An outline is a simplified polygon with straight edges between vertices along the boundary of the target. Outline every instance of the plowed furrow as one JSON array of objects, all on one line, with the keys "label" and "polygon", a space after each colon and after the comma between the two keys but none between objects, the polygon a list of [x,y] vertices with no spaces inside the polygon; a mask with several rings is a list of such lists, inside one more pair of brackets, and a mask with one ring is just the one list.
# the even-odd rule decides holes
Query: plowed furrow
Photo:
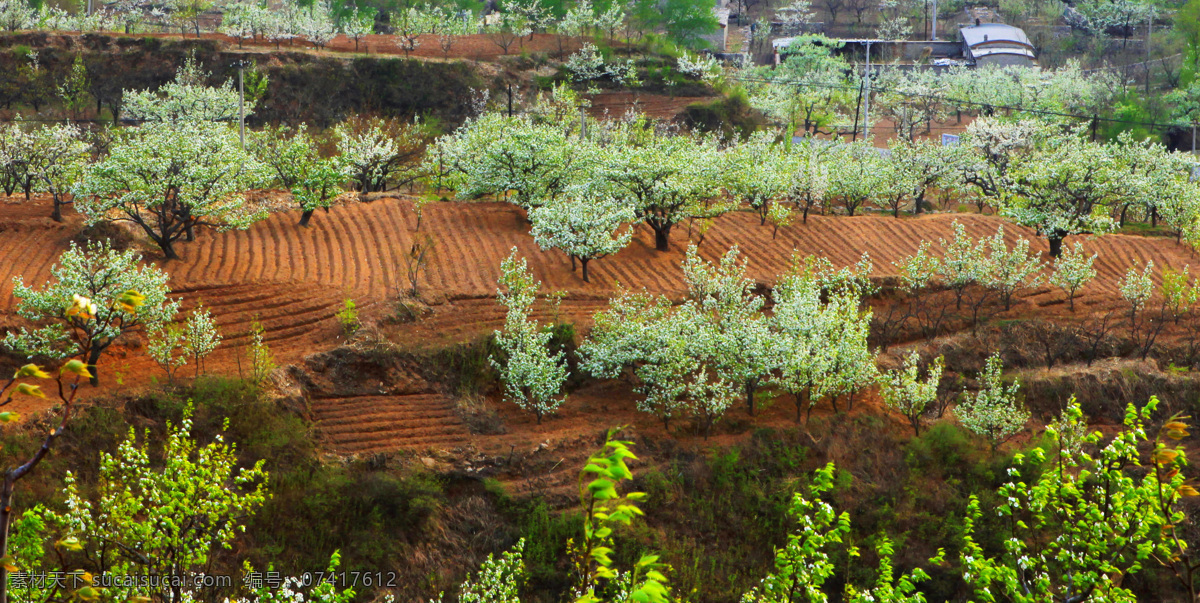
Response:
[{"label": "plowed furrow", "polygon": [[317,419],[317,428],[328,437],[336,449],[353,452],[368,448],[375,450],[394,450],[427,446],[432,444],[462,442],[469,438],[469,433],[447,400],[437,395],[418,394],[409,396],[368,396],[348,398],[320,398],[312,400],[311,407]]}]

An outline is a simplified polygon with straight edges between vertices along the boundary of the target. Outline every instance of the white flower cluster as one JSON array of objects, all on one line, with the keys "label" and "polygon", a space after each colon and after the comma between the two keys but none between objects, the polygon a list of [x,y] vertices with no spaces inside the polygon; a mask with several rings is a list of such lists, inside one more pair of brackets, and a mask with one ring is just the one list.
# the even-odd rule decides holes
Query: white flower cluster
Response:
[{"label": "white flower cluster", "polygon": [[519,257],[516,247],[502,263],[498,299],[507,309],[504,329],[495,332],[496,344],[504,354],[500,357],[491,357],[490,362],[499,372],[505,387],[505,397],[523,409],[535,413],[539,425],[544,415],[554,412],[565,400],[559,395],[568,376],[564,351],[553,352],[548,348],[553,335],[528,316],[536,299],[541,283],[534,280],[527,267],[525,259]]},{"label": "white flower cluster", "polygon": [[710,55],[698,54],[694,56],[685,51],[677,59],[677,70],[681,73],[711,83],[717,81],[721,76],[723,71],[720,63],[717,59]]},{"label": "white flower cluster", "polygon": [[1009,387],[1005,386],[1002,377],[1002,360],[997,352],[988,358],[979,379],[981,388],[973,397],[964,391],[965,401],[957,406],[954,412],[962,424],[972,431],[989,439],[994,448],[1022,430],[1031,415],[1017,399],[1016,395],[1019,388],[1019,381],[1014,381]]},{"label": "white flower cluster", "polygon": [[580,82],[587,82],[599,80],[606,77],[619,85],[637,85],[638,81],[634,60],[630,59],[623,61],[617,60],[607,63],[595,45],[588,42],[581,49],[570,55],[564,65],[565,69],[570,73],[573,81]]}]

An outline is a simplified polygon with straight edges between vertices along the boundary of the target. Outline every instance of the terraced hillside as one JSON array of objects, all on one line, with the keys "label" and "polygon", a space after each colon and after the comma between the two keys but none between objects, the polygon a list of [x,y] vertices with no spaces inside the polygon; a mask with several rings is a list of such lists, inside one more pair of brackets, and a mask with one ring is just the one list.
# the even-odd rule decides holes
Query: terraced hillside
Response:
[{"label": "terraced hillside", "polygon": [[413,394],[389,396],[362,396],[313,399],[310,404],[319,431],[336,451],[347,453],[365,453],[386,452],[403,449],[452,448],[469,442],[469,431],[459,418],[449,399],[439,394]]},{"label": "terraced hillside", "polygon": [[[299,362],[304,356],[336,346],[342,333],[335,314],[348,297],[364,308],[385,311],[398,290],[407,285],[399,256],[410,248],[416,218],[410,200],[385,199],[373,202],[349,204],[315,216],[310,228],[300,228],[293,213],[278,214],[246,231],[201,234],[197,241],[180,245],[181,260],[164,264],[147,253],[171,273],[173,291],[183,297],[185,310],[202,304],[212,311],[226,342],[210,362],[209,369],[235,375],[241,365],[251,321],[259,320],[266,329],[265,337],[280,364]],[[421,228],[437,240],[436,252],[420,285],[432,304],[429,314],[404,328],[400,345],[413,346],[471,340],[501,325],[504,314],[494,300],[499,263],[516,246],[548,290],[566,290],[567,297],[560,306],[538,305],[536,316],[546,322],[559,312],[585,330],[592,316],[620,286],[680,296],[684,288],[679,264],[688,240],[688,224],[680,224],[672,235],[672,252],[655,252],[649,229],[637,226],[633,244],[616,255],[592,263],[592,283],[584,283],[563,254],[539,249],[530,236],[522,210],[503,203],[439,203],[426,207]],[[1030,237],[1036,250],[1046,251],[1044,240],[997,217],[972,214],[939,214],[901,219],[880,216],[814,217],[781,230],[776,237],[751,214],[742,212],[719,218],[700,244],[701,255],[712,259],[736,244],[748,255],[750,274],[767,285],[792,262],[793,253],[825,255],[840,266],[856,262],[864,251],[873,258],[876,275],[892,274],[894,262],[916,250],[920,242],[948,237],[956,219],[974,236],[990,235],[1002,224],[1010,238]],[[312,399],[313,414],[334,448],[348,453],[464,444],[468,435],[448,400],[425,388],[389,395]],[[76,217],[64,225],[48,221],[46,201],[0,205],[0,328],[17,325],[11,281],[16,275],[34,284],[48,279],[50,267],[80,227]],[[1112,235],[1104,237],[1076,237],[1097,253],[1099,277],[1084,290],[1076,305],[1085,313],[1118,306],[1117,282],[1130,266],[1153,260],[1158,267],[1200,263],[1200,258],[1170,239]],[[1061,290],[1044,287],[1024,292],[1015,313],[1065,312]],[[156,371],[136,345],[120,352],[129,375],[140,361],[148,376]]]}]

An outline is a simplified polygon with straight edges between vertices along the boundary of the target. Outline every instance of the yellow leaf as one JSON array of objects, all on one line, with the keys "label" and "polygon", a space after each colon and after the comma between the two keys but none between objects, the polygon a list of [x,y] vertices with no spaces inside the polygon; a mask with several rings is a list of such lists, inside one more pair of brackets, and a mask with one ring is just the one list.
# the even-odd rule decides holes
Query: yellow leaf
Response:
[{"label": "yellow leaf", "polygon": [[78,538],[74,536],[70,536],[60,540],[55,543],[56,548],[62,548],[71,551],[77,551],[82,550],[83,547]]},{"label": "yellow leaf", "polygon": [[91,586],[84,586],[74,591],[74,596],[79,599],[86,601],[93,601],[98,599],[100,595],[98,590]]},{"label": "yellow leaf", "polygon": [[20,367],[13,378],[19,379],[30,377],[40,379],[46,379],[50,378],[49,374],[45,373],[40,367],[31,363]]},{"label": "yellow leaf", "polygon": [[1188,428],[1188,424],[1178,421],[1172,421],[1165,424],[1163,428],[1167,430],[1177,430],[1184,431]]},{"label": "yellow leaf", "polygon": [[92,377],[91,373],[87,370],[87,365],[77,359],[73,359],[65,364],[62,368],[60,372],[67,372],[75,374],[81,377],[88,378]]},{"label": "yellow leaf", "polygon": [[16,393],[33,397],[42,398],[46,398],[46,395],[41,390],[39,386],[26,383],[19,383],[16,388]]},{"label": "yellow leaf", "polygon": [[12,411],[5,411],[0,413],[0,424],[4,424],[11,423],[16,421],[20,419],[20,414]]},{"label": "yellow leaf", "polygon": [[0,558],[0,566],[4,569],[9,572],[16,572],[19,568],[17,567],[15,558],[11,555],[6,555]]},{"label": "yellow leaf", "polygon": [[1177,490],[1178,494],[1183,497],[1187,497],[1200,496],[1200,492],[1199,492],[1193,487],[1189,485],[1181,485]]},{"label": "yellow leaf", "polygon": [[144,296],[134,290],[128,290],[116,299],[114,304],[117,309],[130,313],[135,312],[138,308],[142,306],[145,300]]},{"label": "yellow leaf", "polygon": [[1178,457],[1179,453],[1175,450],[1163,448],[1156,451],[1155,454],[1155,461],[1160,464],[1167,464],[1173,462]]},{"label": "yellow leaf", "polygon": [[1166,432],[1168,437],[1172,439],[1179,440],[1189,435],[1189,432],[1185,430],[1171,429]]}]

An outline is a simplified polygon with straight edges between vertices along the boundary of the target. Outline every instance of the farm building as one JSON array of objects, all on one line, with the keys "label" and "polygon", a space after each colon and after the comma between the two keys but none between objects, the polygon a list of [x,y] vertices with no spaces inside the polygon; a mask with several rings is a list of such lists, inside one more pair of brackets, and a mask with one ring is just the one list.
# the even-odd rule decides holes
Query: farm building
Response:
[{"label": "farm building", "polygon": [[1001,23],[978,23],[974,25],[960,28],[964,56],[976,65],[1014,65],[1031,66],[1035,64],[1035,49],[1022,29]]}]

